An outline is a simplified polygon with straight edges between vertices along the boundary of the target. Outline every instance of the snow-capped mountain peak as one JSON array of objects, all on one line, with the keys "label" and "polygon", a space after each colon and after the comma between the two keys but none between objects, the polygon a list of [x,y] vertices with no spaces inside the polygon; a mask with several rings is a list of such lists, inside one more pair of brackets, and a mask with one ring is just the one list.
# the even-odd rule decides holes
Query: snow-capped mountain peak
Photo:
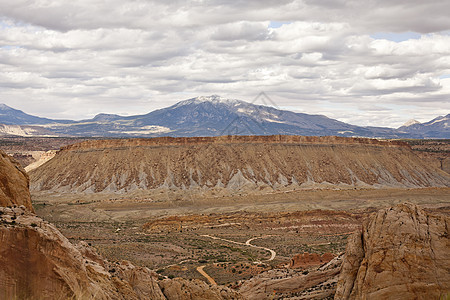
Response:
[{"label": "snow-capped mountain peak", "polygon": [[408,121],[402,125],[402,127],[406,127],[411,126],[416,124],[420,124],[422,123],[414,119],[412,119]]},{"label": "snow-capped mountain peak", "polygon": [[186,105],[199,104],[203,103],[208,102],[215,104],[221,103],[229,105],[237,105],[245,103],[245,102],[240,100],[234,99],[230,99],[222,97],[218,95],[213,95],[209,96],[200,96],[186,100],[180,102],[175,105],[175,107],[180,107]]}]

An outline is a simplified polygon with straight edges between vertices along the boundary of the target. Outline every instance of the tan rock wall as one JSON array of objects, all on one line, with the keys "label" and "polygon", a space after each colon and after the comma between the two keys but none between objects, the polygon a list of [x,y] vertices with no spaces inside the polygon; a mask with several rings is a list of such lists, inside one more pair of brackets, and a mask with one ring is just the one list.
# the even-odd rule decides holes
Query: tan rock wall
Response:
[{"label": "tan rock wall", "polygon": [[381,210],[372,217],[364,224],[362,234],[357,234],[350,239],[346,251],[346,256],[343,263],[336,293],[335,299],[437,299],[450,294],[450,258],[449,217],[429,214],[414,204],[402,204],[392,208]]},{"label": "tan rock wall", "polygon": [[27,174],[20,165],[19,163],[2,151],[0,149],[0,206],[11,206],[15,205],[19,206],[24,205],[28,210],[33,211],[30,194],[28,189],[29,183],[29,178]]}]

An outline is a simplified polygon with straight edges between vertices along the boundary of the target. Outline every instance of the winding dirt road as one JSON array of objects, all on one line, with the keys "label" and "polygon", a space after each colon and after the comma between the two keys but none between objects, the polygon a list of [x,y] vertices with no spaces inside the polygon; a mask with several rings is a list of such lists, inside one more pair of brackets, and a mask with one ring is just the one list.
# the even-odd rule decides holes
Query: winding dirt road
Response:
[{"label": "winding dirt road", "polygon": [[271,257],[265,261],[272,261],[276,256],[276,252],[274,250],[267,248],[259,246],[253,245],[250,242],[254,240],[263,237],[255,237],[246,241],[245,244],[246,245],[257,248],[265,250],[270,252],[271,253]]},{"label": "winding dirt road", "polygon": [[251,240],[252,241],[259,238],[269,237],[267,236],[261,237],[257,237],[251,238],[244,243],[238,242],[209,235],[200,235],[202,236],[217,240],[221,240],[227,242],[236,244],[241,245],[248,246],[265,250],[271,253],[271,257],[264,261],[271,261],[276,257],[276,253],[274,250],[267,248],[251,244]]},{"label": "winding dirt road", "polygon": [[[234,241],[213,236],[209,235],[201,235],[201,236],[210,238],[216,240],[221,240],[227,242],[236,244],[246,246],[262,249],[267,251],[271,253],[271,257],[264,261],[271,261],[276,257],[276,253],[274,250],[267,248],[259,246],[253,245],[252,246],[251,241],[255,240],[255,239],[267,237],[268,236],[260,237],[256,237],[248,239],[245,243],[239,242]],[[203,270],[205,266],[201,266],[196,268],[196,270],[208,280],[211,284],[215,285],[217,284],[212,277],[211,277]]]},{"label": "winding dirt road", "polygon": [[197,267],[196,270],[208,280],[210,284],[214,285],[218,285],[217,284],[213,278],[211,277],[203,270],[205,266],[199,266],[201,267]]}]

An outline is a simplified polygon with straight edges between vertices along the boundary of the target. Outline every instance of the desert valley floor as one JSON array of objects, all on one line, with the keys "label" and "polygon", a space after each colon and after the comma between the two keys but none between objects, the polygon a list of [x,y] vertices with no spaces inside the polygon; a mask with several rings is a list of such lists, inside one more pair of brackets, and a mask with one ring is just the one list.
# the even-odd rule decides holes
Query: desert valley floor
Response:
[{"label": "desert valley floor", "polygon": [[[146,195],[63,195],[42,192],[31,194],[37,214],[55,225],[73,242],[86,241],[96,247],[102,255],[111,260],[129,260],[138,265],[146,266],[168,276],[205,279],[196,269],[200,266],[220,284],[238,284],[239,280],[246,279],[271,268],[288,266],[292,258],[298,254],[308,253],[321,255],[325,253],[337,255],[345,250],[347,236],[360,229],[364,217],[380,208],[406,202],[419,204],[433,211],[450,212],[450,188],[429,188],[425,189],[404,189],[312,190],[290,191],[259,195],[240,195],[221,197],[206,197],[193,194],[190,200],[166,200],[177,199],[177,193],[167,191]],[[306,269],[324,263],[316,257],[295,267]],[[272,249],[277,253],[271,261],[271,252],[245,244],[251,239],[251,245]]]}]

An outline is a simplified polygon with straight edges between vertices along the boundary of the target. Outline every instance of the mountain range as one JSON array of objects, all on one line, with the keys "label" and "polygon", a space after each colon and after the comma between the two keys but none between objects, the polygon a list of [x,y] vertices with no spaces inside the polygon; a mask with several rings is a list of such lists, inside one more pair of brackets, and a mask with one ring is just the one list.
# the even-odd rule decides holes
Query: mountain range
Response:
[{"label": "mountain range", "polygon": [[0,135],[41,136],[111,137],[122,137],[193,136],[248,135],[273,135],[277,134],[290,135],[323,136],[353,136],[379,138],[450,138],[449,113],[445,116],[440,116],[426,123],[412,121],[397,129],[382,127],[363,127],[349,124],[320,115],[313,115],[282,110],[270,106],[258,105],[239,100],[223,98],[219,96],[202,96],[182,101],[169,107],[153,111],[144,115],[124,116],[109,114],[98,114],[94,118],[80,121],[48,119],[30,115],[0,103]]}]

